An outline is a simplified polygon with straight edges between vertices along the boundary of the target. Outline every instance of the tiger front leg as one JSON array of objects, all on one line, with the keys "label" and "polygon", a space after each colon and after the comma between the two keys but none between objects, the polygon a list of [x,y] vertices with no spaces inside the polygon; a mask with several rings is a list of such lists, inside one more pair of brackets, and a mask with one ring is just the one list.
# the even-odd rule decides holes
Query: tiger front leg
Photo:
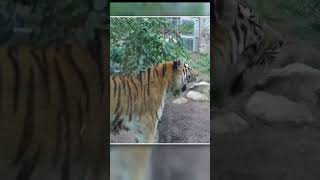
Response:
[{"label": "tiger front leg", "polygon": [[143,116],[143,118],[141,118],[139,123],[140,125],[140,127],[137,133],[136,134],[136,142],[139,143],[156,143],[157,141],[157,128],[158,120],[156,120],[153,118],[149,116]]}]

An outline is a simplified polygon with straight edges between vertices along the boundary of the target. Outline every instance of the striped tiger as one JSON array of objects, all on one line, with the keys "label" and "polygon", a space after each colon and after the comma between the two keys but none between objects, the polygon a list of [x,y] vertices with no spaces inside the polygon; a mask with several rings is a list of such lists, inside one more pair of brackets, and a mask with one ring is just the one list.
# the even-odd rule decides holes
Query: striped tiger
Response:
[{"label": "striped tiger", "polygon": [[187,64],[179,60],[169,62],[156,65],[148,69],[148,70],[137,75],[119,76],[110,76],[110,88],[111,92],[110,97],[111,101],[110,108],[110,132],[117,134],[122,129],[127,130],[131,130],[136,134],[135,141],[141,143],[147,142],[149,143],[157,141],[157,124],[161,117],[166,94],[170,92],[174,95],[178,95],[182,91],[186,90],[188,84],[194,82],[198,76],[198,73]]},{"label": "striped tiger", "polygon": [[64,179],[73,180],[106,180],[109,176],[107,169],[109,163],[105,151],[107,133],[106,124],[107,112],[105,111],[107,94],[103,88],[105,81],[100,61],[92,56],[89,50],[80,47],[75,43],[53,43],[46,47],[37,48],[27,44],[12,45],[6,44],[0,47],[0,178],[7,180],[60,180]]},{"label": "striped tiger", "polygon": [[215,22],[213,32],[213,68],[214,75],[213,80],[213,104],[220,108],[224,106],[225,97],[240,92],[243,85],[242,80],[243,76],[247,69],[257,65],[267,67],[275,58],[280,49],[284,43],[284,38],[267,24],[260,22],[255,14],[244,1],[238,0],[215,0]]}]

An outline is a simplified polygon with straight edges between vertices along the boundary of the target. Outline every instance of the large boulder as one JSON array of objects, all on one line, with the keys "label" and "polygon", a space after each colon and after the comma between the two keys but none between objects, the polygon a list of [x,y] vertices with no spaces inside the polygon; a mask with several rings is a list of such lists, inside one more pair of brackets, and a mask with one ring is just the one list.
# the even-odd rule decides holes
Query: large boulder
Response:
[{"label": "large boulder", "polygon": [[245,108],[247,113],[248,114],[262,120],[273,123],[284,123],[289,122],[300,123],[304,123],[313,122],[315,119],[311,111],[307,107],[306,105],[297,103],[289,100],[288,98],[282,96],[274,95],[264,92],[259,91],[250,97],[247,104]]},{"label": "large boulder", "polygon": [[270,93],[284,96],[292,100],[297,101],[301,101],[316,104],[318,99],[318,95],[317,92],[320,88],[320,70],[314,68],[304,64],[300,63],[294,63],[282,68],[273,69],[263,78],[258,81],[257,85],[258,89],[266,91]]}]

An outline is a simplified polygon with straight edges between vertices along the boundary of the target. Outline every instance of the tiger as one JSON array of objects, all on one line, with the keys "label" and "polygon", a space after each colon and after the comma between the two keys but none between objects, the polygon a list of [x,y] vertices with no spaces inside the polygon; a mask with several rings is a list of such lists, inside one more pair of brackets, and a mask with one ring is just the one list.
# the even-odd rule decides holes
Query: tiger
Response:
[{"label": "tiger", "polygon": [[213,58],[213,93],[213,106],[220,108],[224,108],[226,97],[240,93],[243,87],[243,77],[247,70],[255,66],[260,66],[267,68],[275,59],[281,48],[285,44],[285,39],[283,35],[276,31],[267,24],[262,22],[259,19],[250,7],[243,0],[216,0],[214,3],[214,21],[212,50]]},{"label": "tiger", "polygon": [[120,130],[125,130],[134,132],[135,136],[135,143],[150,143],[157,142],[158,139],[157,128],[158,123],[161,117],[166,95],[171,94],[177,96],[188,88],[188,86],[197,80],[199,74],[196,70],[192,69],[190,65],[179,60],[158,64],[157,64],[143,72],[136,75],[110,76],[110,103],[110,132],[118,135]]},{"label": "tiger", "polygon": [[55,42],[45,46],[37,47],[29,43],[5,43],[0,48],[0,178],[7,180],[60,180],[64,179],[75,180],[83,179],[88,180],[106,180],[109,176],[108,170],[109,165],[106,148],[107,126],[106,119],[109,113],[105,110],[108,100],[105,85],[105,76],[101,64],[101,59],[90,50],[79,46],[78,43]]}]

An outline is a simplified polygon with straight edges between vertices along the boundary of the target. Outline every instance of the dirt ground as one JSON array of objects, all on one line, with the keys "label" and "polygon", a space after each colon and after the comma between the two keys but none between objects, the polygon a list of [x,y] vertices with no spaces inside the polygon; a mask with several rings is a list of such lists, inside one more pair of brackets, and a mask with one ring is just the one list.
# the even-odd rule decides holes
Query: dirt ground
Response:
[{"label": "dirt ground", "polygon": [[318,180],[320,176],[319,166],[320,162],[320,158],[319,154],[320,150],[320,136],[319,129],[309,127],[285,125],[279,126],[273,126],[261,125],[263,126],[252,128],[240,134],[219,135],[215,136],[214,149],[214,179],[219,180],[236,180],[240,179],[253,180],[299,180],[303,179],[308,180]]},{"label": "dirt ground", "polygon": [[179,104],[167,103],[164,109],[162,118],[158,126],[159,136],[159,142],[162,143],[210,143],[210,102],[202,102],[190,101],[185,104]]}]

